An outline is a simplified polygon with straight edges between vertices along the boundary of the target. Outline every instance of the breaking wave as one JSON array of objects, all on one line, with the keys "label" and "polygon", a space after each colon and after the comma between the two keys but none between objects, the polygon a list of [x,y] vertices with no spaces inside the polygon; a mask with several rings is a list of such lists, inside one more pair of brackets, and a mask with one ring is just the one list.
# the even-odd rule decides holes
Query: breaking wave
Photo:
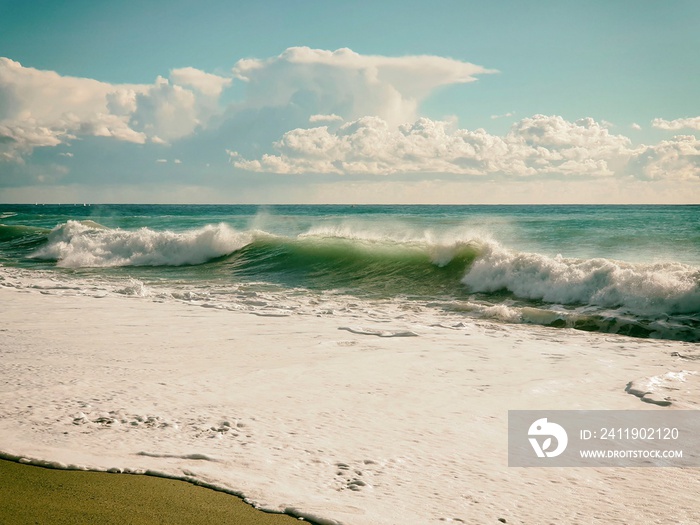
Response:
[{"label": "breaking wave", "polygon": [[566,305],[590,305],[611,308],[621,308],[636,315],[688,314],[700,312],[700,269],[680,263],[633,264],[601,258],[591,259],[568,259],[560,256],[550,257],[540,254],[511,251],[491,244],[473,264],[461,281],[472,291],[486,293],[507,290],[519,298]]},{"label": "breaking wave", "polygon": [[46,244],[32,255],[36,259],[55,260],[58,266],[72,268],[93,267],[144,266],[176,266],[201,264],[215,258],[229,254],[250,242],[250,236],[235,230],[224,224],[212,225],[180,233],[169,231],[157,231],[147,228],[142,228],[134,231],[107,228],[92,221],[71,221],[55,227],[48,235]]},{"label": "breaking wave", "polygon": [[[567,258],[510,249],[477,231],[459,230],[436,232],[415,230],[397,225],[360,226],[356,225],[314,226],[297,235],[274,234],[260,229],[238,230],[222,222],[184,231],[156,230],[148,227],[132,230],[105,227],[95,222],[70,220],[50,230],[19,225],[0,227],[0,241],[25,250],[25,258],[53,262],[62,269],[131,267],[130,276],[139,267],[180,267],[167,272],[151,271],[151,278],[197,280],[204,291],[216,278],[219,287],[242,282],[270,283],[286,290],[299,289],[340,292],[363,298],[413,301],[470,315],[512,322],[693,341],[700,340],[700,268],[679,262],[633,263],[604,258]],[[122,292],[144,296],[143,289]]]}]

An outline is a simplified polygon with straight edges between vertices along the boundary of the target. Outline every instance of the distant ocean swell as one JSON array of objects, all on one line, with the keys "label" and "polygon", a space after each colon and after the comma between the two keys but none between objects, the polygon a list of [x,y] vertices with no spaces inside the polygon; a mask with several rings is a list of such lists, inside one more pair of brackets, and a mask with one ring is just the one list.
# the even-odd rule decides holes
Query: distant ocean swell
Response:
[{"label": "distant ocean swell", "polygon": [[26,258],[52,262],[63,269],[98,268],[178,267],[182,273],[169,275],[205,280],[213,273],[234,283],[246,280],[319,291],[335,290],[365,298],[441,301],[448,310],[472,313],[503,320],[641,336],[700,341],[700,269],[681,263],[629,263],[602,258],[584,259],[556,257],[512,250],[485,236],[465,233],[437,236],[428,231],[419,235],[353,228],[315,227],[299,235],[286,236],[253,229],[239,230],[223,223],[177,232],[168,230],[107,228],[95,222],[70,220],[50,230],[23,226],[1,226],[0,241],[27,252]]}]

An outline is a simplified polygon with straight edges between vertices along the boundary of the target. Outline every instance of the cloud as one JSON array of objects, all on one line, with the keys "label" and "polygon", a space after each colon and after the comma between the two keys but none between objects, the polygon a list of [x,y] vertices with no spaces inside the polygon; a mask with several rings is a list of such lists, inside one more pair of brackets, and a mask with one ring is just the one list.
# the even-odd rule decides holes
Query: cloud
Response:
[{"label": "cloud", "polygon": [[212,74],[190,67],[175,69],[170,72],[170,79],[176,84],[191,87],[210,97],[218,97],[224,88],[231,85],[232,79],[222,77]]},{"label": "cloud", "polygon": [[633,123],[629,126],[634,130],[638,130],[637,131],[642,129],[642,128],[639,124],[635,123]]},{"label": "cloud", "polygon": [[320,114],[339,115],[348,121],[367,116],[377,116],[392,124],[415,120],[419,103],[438,87],[453,84],[473,82],[478,75],[495,72],[470,63],[437,56],[416,56],[392,57],[358,54],[347,48],[334,51],[296,47],[288,49],[278,56],[266,60],[246,59],[238,61],[233,69],[234,76],[248,83],[248,97],[246,102],[250,107],[293,106],[310,115]]},{"label": "cloud", "polygon": [[700,180],[700,140],[691,135],[681,135],[652,146],[646,146],[636,155],[631,164],[632,170],[638,174],[641,178],[649,180],[657,180],[666,179],[682,181]]},{"label": "cloud", "polygon": [[167,79],[158,77],[154,86],[148,88],[136,97],[136,107],[131,117],[130,122],[133,127],[141,131],[144,135],[168,142],[189,135],[201,124],[196,96],[194,92],[183,87],[172,83]]},{"label": "cloud", "polygon": [[[403,174],[450,174],[496,181],[500,177],[584,180],[588,177],[634,177],[644,181],[697,181],[700,153],[696,136],[683,135],[652,145],[633,146],[628,137],[610,132],[611,123],[589,118],[573,121],[554,115],[536,115],[516,121],[505,134],[492,134],[483,129],[460,128],[456,121],[421,118],[420,104],[441,86],[468,83],[494,71],[471,63],[437,56],[391,57],[359,54],[345,48],[333,51],[296,47],[268,59],[248,58],[237,62],[228,78],[189,67],[178,68],[148,84],[114,84],[39,70],[0,57],[0,161],[12,161],[12,184],[34,169],[37,174],[52,161],[40,154],[29,160],[34,149],[68,145],[77,153],[71,162],[66,148],[59,148],[54,159],[62,169],[55,172],[65,183],[107,176],[107,171],[137,173],[145,163],[157,174],[153,159],[173,167],[182,160],[190,166],[214,162],[227,146],[230,164],[241,171],[277,174],[328,174],[364,176]],[[663,130],[700,129],[700,117],[672,120],[654,119],[652,126]],[[224,108],[220,99],[234,82],[245,87],[234,94],[244,96]],[[125,159],[106,166],[104,158]],[[261,178],[238,172],[247,181]],[[515,117],[512,111],[492,118]],[[127,146],[134,155],[123,155]]]},{"label": "cloud", "polygon": [[85,137],[104,137],[124,142],[143,144],[150,140],[157,142],[176,139],[190,134],[209,119],[216,111],[218,94],[231,80],[188,68],[173,70],[173,82],[159,77],[153,85],[111,84],[92,79],[64,76],[52,71],[45,71],[23,66],[18,62],[0,56],[0,159],[18,161],[38,147],[52,147]]},{"label": "cloud", "polygon": [[521,145],[515,151],[526,154],[526,163],[538,173],[550,173],[592,175],[611,175],[633,152],[630,139],[624,136],[611,134],[605,125],[601,124],[590,118],[584,118],[571,123],[559,116],[537,115],[533,117],[523,119],[515,124],[506,138],[508,143]]},{"label": "cloud", "polygon": [[661,118],[657,118],[652,121],[652,126],[659,129],[675,131],[683,129],[687,129],[700,130],[700,117],[677,119],[670,121]]},{"label": "cloud", "polygon": [[0,56],[0,113],[0,156],[7,160],[17,160],[37,147],[55,146],[82,135],[111,137],[128,142],[143,143],[146,137],[130,128],[126,115],[111,113],[109,106],[110,96],[120,99],[129,99],[138,87],[126,85],[117,86],[90,79],[61,76],[54,72],[24,67],[18,62]]},{"label": "cloud", "polygon": [[231,75],[247,84],[247,96],[226,109],[220,107],[219,98],[235,80],[189,67],[173,69],[167,77],[158,76],[153,84],[112,84],[92,79],[63,76],[53,71],[40,71],[6,58],[0,58],[0,160],[20,161],[38,147],[52,147],[88,137],[101,137],[120,142],[140,144],[169,144],[214,128],[219,129],[219,135],[211,134],[206,137],[212,144],[227,132],[234,139],[265,143],[284,132],[280,127],[285,121],[292,124],[287,128],[304,123],[329,123],[353,120],[369,115],[378,116],[392,125],[415,120],[420,103],[439,86],[475,81],[478,75],[494,72],[470,63],[437,56],[390,57],[358,54],[348,49],[333,51],[297,47],[288,49],[278,56],[267,59],[248,59],[237,61]]},{"label": "cloud", "polygon": [[135,98],[130,120],[131,126],[146,134],[152,142],[162,144],[186,137],[207,126],[210,120],[223,111],[219,106],[219,98],[223,89],[231,84],[232,80],[190,67],[171,70],[169,79],[158,76],[153,85],[144,88]]},{"label": "cloud", "polygon": [[313,173],[384,175],[399,173],[445,173],[475,176],[500,175],[520,177],[554,174],[570,176],[611,176],[635,154],[627,137],[611,134],[604,126],[589,118],[570,122],[558,116],[535,115],[515,123],[508,134],[502,137],[490,134],[483,129],[471,130],[456,128],[453,123],[422,118],[409,125],[393,126],[378,117],[365,117],[346,123],[333,132],[326,126],[288,131],[274,146],[277,154],[265,154],[260,159],[246,160],[237,155],[231,158],[236,167],[251,171],[290,174]]},{"label": "cloud", "polygon": [[309,123],[326,122],[343,121],[344,119],[338,115],[334,114],[326,115],[320,114],[316,114],[309,117]]}]

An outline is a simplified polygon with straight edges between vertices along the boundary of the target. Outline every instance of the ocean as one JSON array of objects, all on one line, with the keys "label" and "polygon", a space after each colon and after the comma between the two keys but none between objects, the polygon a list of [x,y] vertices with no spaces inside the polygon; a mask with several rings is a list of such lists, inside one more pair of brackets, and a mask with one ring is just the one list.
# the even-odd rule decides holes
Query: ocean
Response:
[{"label": "ocean", "polygon": [[270,315],[333,315],[334,311],[378,318],[410,315],[440,323],[456,323],[479,319],[511,324],[532,324],[550,327],[695,342],[700,341],[700,206],[524,206],[174,205],[16,205],[0,204],[0,284],[7,287],[41,289],[44,293],[93,295],[120,294]]}]

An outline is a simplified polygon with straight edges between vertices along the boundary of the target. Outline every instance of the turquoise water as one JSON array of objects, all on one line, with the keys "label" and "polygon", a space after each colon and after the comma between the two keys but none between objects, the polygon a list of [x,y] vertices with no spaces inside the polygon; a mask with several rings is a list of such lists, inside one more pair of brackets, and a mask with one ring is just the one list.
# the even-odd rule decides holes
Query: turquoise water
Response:
[{"label": "turquoise water", "polygon": [[[219,301],[236,303],[244,292],[284,304],[286,297],[307,297],[310,304],[329,294],[371,302],[376,306],[396,302],[467,318],[491,318],[502,322],[523,323],[693,341],[700,341],[700,206],[331,206],[67,205],[0,205],[0,262],[5,268],[4,284],[28,287],[33,275],[50,276],[78,289],[99,286],[99,282],[137,282],[168,297],[200,297],[216,293]],[[22,284],[7,273],[22,269]]]}]

